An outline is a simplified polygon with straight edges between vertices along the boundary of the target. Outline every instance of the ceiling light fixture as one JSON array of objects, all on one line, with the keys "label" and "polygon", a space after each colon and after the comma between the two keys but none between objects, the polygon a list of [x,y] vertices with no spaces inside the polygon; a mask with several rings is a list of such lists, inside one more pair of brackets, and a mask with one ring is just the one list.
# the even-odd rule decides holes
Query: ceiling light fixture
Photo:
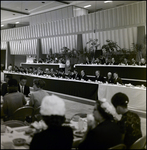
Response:
[{"label": "ceiling light fixture", "polygon": [[84,8],[92,7],[90,6],[92,5],[88,5],[84,6]]},{"label": "ceiling light fixture", "polygon": [[113,1],[104,1],[104,3],[108,3]]},{"label": "ceiling light fixture", "polygon": [[19,24],[19,22],[15,22],[15,24]]},{"label": "ceiling light fixture", "polygon": [[2,28],[4,25],[1,25]]}]

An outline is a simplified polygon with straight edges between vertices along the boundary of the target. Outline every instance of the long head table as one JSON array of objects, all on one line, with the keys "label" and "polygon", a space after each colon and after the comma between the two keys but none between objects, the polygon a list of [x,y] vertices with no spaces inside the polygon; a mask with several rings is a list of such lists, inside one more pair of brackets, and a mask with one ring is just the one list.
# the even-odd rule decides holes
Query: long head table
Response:
[{"label": "long head table", "polygon": [[105,84],[98,84],[98,82],[84,81],[75,80],[69,79],[57,78],[42,76],[33,75],[29,74],[24,74],[16,73],[4,72],[5,76],[7,74],[12,74],[12,77],[15,79],[19,80],[19,78],[21,75],[25,75],[27,78],[27,84],[32,87],[33,83],[33,79],[39,78],[43,79],[46,83],[45,90],[51,91],[64,94],[85,98],[91,101],[94,101],[98,99],[105,98],[110,102],[111,98],[114,94],[118,92],[122,92],[126,94],[129,98],[130,102],[129,103],[129,107],[140,110],[145,111],[146,111],[146,89],[145,87],[139,88],[141,87],[132,86],[134,87],[127,87],[123,85]]},{"label": "long head table", "polygon": [[138,66],[126,65],[128,66],[120,65],[104,65],[88,64],[76,64],[74,65],[75,67],[78,71],[79,73],[81,70],[85,70],[85,72],[87,75],[94,76],[96,70],[100,70],[101,74],[101,75],[106,77],[108,72],[113,72],[111,73],[117,72],[118,74],[121,78],[124,84],[125,83],[132,83],[133,85],[137,85],[144,84],[146,87],[146,66]]},{"label": "long head table", "polygon": [[44,71],[45,69],[46,68],[52,69],[50,68],[52,68],[56,70],[60,68],[65,69],[65,64],[59,63],[21,63],[21,66],[25,68],[31,67],[36,68],[41,67]]}]

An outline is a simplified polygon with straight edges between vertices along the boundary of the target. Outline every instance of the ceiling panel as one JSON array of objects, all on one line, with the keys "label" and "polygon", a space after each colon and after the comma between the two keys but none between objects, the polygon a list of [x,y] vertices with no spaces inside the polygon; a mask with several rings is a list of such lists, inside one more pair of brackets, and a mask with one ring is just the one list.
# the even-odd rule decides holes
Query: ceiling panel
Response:
[{"label": "ceiling panel", "polygon": [[[91,7],[86,8],[89,12],[93,12],[98,10],[102,8],[104,11],[104,9],[108,9],[116,7],[119,5],[127,4],[136,2],[140,2],[138,1],[114,1],[111,3],[106,3],[105,5],[104,1],[63,1],[71,4],[65,4],[61,2],[55,1],[1,1],[1,8],[5,8],[15,10],[17,11],[29,13],[29,15],[19,14],[21,13],[16,13],[9,11],[5,11],[1,9],[1,24],[5,24],[9,22],[15,22],[15,20],[23,20],[23,16],[25,21],[28,21],[29,19],[29,16],[45,12],[50,11],[51,11],[68,6],[74,5],[75,6],[83,8],[86,5],[91,5]],[[28,17],[26,17],[27,15]],[[45,3],[42,3],[43,2]],[[28,10],[25,10],[26,9]],[[14,14],[16,15],[13,15]]]}]

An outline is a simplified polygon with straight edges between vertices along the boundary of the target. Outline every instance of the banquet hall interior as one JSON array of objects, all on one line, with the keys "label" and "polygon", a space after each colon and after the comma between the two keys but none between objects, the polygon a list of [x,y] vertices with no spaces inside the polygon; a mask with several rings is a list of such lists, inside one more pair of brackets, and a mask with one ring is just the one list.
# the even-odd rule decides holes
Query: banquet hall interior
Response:
[{"label": "banquet hall interior", "polygon": [[[1,148],[4,148],[8,143],[9,149],[28,149],[30,142],[30,135],[24,135],[29,127],[33,127],[39,130],[42,126],[42,117],[40,113],[42,99],[47,95],[56,95],[64,101],[66,110],[65,115],[65,123],[78,131],[81,117],[84,124],[84,120],[88,115],[94,113],[94,107],[97,101],[105,100],[115,109],[111,101],[113,95],[119,92],[126,94],[129,99],[128,106],[129,111],[138,115],[140,119],[142,136],[146,138],[146,1],[56,1],[1,1],[1,90],[1,131],[5,126],[5,130],[1,135]],[[10,92],[11,80],[17,81],[17,92],[22,94],[25,101],[23,105],[16,106],[12,114],[8,116],[9,108],[16,104],[15,101],[20,95],[15,97],[12,104],[8,104],[12,97],[10,95],[15,93]],[[12,141],[20,138],[25,139],[27,144],[23,144],[19,146]],[[80,140],[83,136],[77,134],[74,130],[74,142]],[[135,145],[137,149],[146,148],[146,142],[139,140],[144,144],[141,148]],[[39,101],[38,105],[33,104],[36,96]],[[123,115],[117,114],[117,118],[119,121]],[[25,111],[16,112],[23,107]],[[73,146],[72,149],[79,149],[75,146]],[[14,126],[17,121],[21,123]],[[36,90],[41,90],[40,93]]]}]

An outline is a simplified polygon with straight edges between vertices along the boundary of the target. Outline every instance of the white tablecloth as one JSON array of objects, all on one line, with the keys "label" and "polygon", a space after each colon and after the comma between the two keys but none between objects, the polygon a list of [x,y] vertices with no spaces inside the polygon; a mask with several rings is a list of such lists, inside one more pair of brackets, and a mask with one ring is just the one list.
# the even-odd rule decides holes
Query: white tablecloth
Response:
[{"label": "white tablecloth", "polygon": [[98,94],[98,98],[100,99],[102,98],[106,98],[108,102],[112,103],[111,102],[111,99],[114,94],[118,92],[120,92],[124,93],[128,96],[129,100],[129,102],[128,107],[134,109],[139,110],[146,111],[146,89],[142,89],[138,87],[127,87],[120,85],[103,84],[99,84]]}]

